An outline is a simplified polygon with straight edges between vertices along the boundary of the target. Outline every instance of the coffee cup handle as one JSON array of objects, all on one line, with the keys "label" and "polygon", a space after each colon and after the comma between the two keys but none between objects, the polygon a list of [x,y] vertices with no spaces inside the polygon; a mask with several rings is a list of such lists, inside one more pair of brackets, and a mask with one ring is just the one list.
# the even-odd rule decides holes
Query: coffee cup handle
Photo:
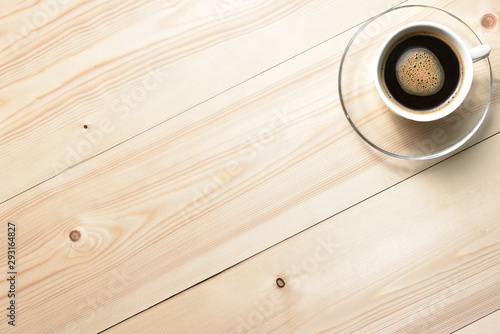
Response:
[{"label": "coffee cup handle", "polygon": [[476,62],[485,58],[488,57],[491,51],[491,47],[488,45],[485,44],[478,46],[471,49],[469,51],[470,54],[473,62]]}]

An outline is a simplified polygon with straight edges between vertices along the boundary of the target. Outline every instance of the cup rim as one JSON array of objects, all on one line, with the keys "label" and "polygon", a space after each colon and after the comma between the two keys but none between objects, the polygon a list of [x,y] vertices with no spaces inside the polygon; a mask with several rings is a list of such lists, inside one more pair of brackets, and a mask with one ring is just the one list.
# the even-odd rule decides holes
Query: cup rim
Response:
[{"label": "cup rim", "polygon": [[[447,116],[457,109],[463,102],[468,94],[472,84],[473,71],[472,58],[465,43],[454,31],[443,25],[434,22],[422,21],[416,21],[404,25],[391,33],[384,41],[377,54],[375,72],[375,85],[378,92],[383,101],[391,111],[407,119],[424,122],[437,120]],[[449,105],[438,111],[427,114],[419,114],[410,112],[403,109],[387,97],[381,83],[380,74],[380,69],[388,48],[394,43],[394,41],[402,35],[421,28],[425,28],[431,31],[441,33],[451,42],[462,59],[463,65],[463,76],[462,85],[458,88],[457,95]]]}]

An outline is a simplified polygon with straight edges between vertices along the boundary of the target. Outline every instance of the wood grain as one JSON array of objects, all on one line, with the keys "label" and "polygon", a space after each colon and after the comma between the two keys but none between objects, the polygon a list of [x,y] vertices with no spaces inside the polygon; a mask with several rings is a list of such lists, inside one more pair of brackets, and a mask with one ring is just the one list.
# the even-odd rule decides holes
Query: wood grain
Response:
[{"label": "wood grain", "polygon": [[[500,186],[500,156],[489,154],[500,147],[500,134],[423,172],[418,175],[271,248],[234,267],[115,326],[104,333],[129,333],[140,327],[150,332],[180,333],[450,333],[497,309],[500,302],[500,204],[494,200]],[[469,333],[496,333],[498,328],[497,316],[492,321],[491,331],[473,331]],[[276,278],[282,278],[286,283],[282,289],[276,285]]]},{"label": "wood grain", "polygon": [[[23,316],[23,330],[44,332],[94,332],[106,328],[227,268],[396,183],[428,166],[430,162],[406,162],[390,159],[371,150],[353,133],[340,110],[336,92],[337,70],[342,50],[355,30],[350,30],[182,114],[82,163],[2,204],[0,210],[0,221],[14,221],[20,226],[19,267],[20,312]],[[464,12],[463,17],[471,23],[478,21],[486,13],[498,11],[494,3],[485,1],[473,8],[451,2],[435,2],[444,8]],[[490,116],[486,125],[474,140],[479,140],[499,130],[498,95],[496,91]],[[490,29],[482,32],[484,41],[500,46],[497,31]],[[53,133],[45,133],[40,147],[57,138]],[[81,239],[75,243],[69,237],[75,229],[81,233]],[[140,115],[127,121],[134,128]],[[498,66],[499,56],[492,55],[493,65]],[[6,288],[6,282],[0,280],[0,292]],[[151,108],[159,107],[152,99]],[[168,85],[175,86],[175,81],[168,80]]]},{"label": "wood grain", "polygon": [[[341,1],[316,2],[312,1],[212,0],[181,1],[141,0],[83,1],[48,0],[22,2],[17,6],[7,5],[0,7],[1,26],[0,35],[0,147],[2,162],[0,203],[41,182],[134,136],[174,116],[343,31],[400,1],[373,1],[362,13],[355,9],[365,2],[357,0],[346,9]],[[332,21],[341,7],[345,16]],[[36,145],[42,137],[44,145]]]}]

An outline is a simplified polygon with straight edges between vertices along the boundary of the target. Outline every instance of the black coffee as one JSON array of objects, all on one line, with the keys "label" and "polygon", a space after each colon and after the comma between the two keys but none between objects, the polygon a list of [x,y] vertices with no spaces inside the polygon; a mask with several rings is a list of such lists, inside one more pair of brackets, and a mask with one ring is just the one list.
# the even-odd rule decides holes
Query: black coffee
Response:
[{"label": "black coffee", "polygon": [[390,98],[402,107],[410,112],[427,113],[437,111],[446,106],[453,98],[461,84],[462,76],[462,70],[461,59],[450,45],[438,36],[425,32],[420,33],[412,33],[399,39],[388,52],[381,71],[382,80]]}]

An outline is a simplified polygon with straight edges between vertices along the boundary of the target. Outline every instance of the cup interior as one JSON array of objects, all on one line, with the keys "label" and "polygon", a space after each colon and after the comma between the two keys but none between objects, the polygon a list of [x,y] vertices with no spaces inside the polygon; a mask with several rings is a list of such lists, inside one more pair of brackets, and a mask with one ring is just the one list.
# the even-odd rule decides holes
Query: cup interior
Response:
[{"label": "cup interior", "polygon": [[[375,85],[381,98],[391,111],[405,118],[417,121],[433,121],[444,117],[450,114],[459,107],[469,92],[472,83],[473,69],[472,59],[465,43],[458,35],[448,28],[442,25],[431,22],[414,22],[403,26],[391,34],[384,42],[377,56],[375,76]],[[441,36],[447,41],[455,52],[457,56],[461,58],[460,64],[462,67],[462,77],[459,85],[452,99],[447,106],[439,108],[438,110],[427,113],[413,112],[404,109],[388,97],[382,83],[381,74],[381,70],[388,53],[392,50],[393,45],[401,38],[407,35],[419,32],[429,32]]]}]

